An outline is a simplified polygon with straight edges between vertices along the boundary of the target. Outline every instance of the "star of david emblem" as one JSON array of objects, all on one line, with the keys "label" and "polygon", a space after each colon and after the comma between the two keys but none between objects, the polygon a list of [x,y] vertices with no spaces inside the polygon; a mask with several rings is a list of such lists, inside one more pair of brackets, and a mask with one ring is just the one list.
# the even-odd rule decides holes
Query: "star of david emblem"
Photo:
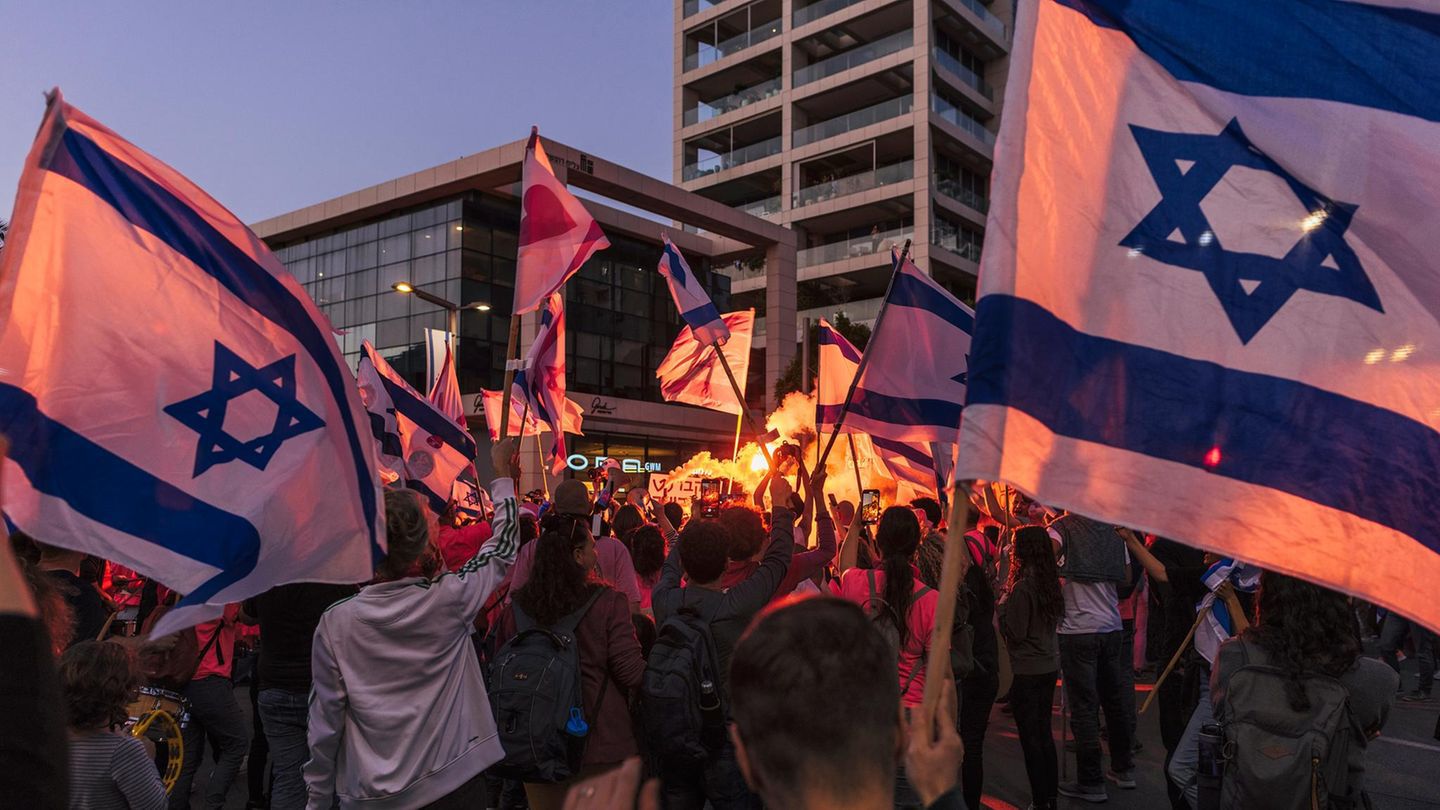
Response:
[{"label": "star of david emblem", "polygon": [[[1157,261],[1202,273],[1242,343],[1248,343],[1299,290],[1347,299],[1379,312],[1384,312],[1376,290],[1344,236],[1358,206],[1333,200],[1306,186],[1251,144],[1234,118],[1218,135],[1165,132],[1132,125],[1130,129],[1163,199],[1118,243]],[[1201,203],[1233,166],[1271,173],[1280,178],[1310,214],[1299,224],[1300,238],[1282,258],[1225,249],[1202,210]]]},{"label": "star of david emblem", "polygon": [[[216,341],[211,389],[165,407],[164,412],[199,434],[193,476],[197,477],[213,466],[237,460],[263,471],[285,440],[325,426],[324,422],[297,400],[295,388],[295,354],[260,368],[253,367],[225,346]],[[258,391],[276,405],[275,421],[269,433],[242,442],[224,428],[229,402],[252,391]]]},{"label": "star of david emblem", "polygon": [[951,378],[962,385],[968,385],[968,367],[970,356],[967,352],[965,356],[966,369]]}]

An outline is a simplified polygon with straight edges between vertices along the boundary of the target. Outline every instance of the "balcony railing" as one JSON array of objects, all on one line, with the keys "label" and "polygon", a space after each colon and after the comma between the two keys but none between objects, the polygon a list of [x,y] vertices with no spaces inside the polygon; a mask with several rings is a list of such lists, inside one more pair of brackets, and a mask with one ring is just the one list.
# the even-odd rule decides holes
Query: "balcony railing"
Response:
[{"label": "balcony railing", "polygon": [[720,5],[724,0],[686,0],[683,7],[683,16],[686,17],[692,16],[704,10]]},{"label": "balcony railing", "polygon": [[906,239],[913,239],[913,230],[908,227],[885,232],[868,235],[797,251],[797,267],[805,267],[888,252],[891,246],[901,246]]},{"label": "balcony railing", "polygon": [[771,21],[763,23],[748,31],[715,44],[701,43],[699,52],[685,56],[684,69],[688,71],[710,64],[747,48],[778,36],[783,22],[778,18]]},{"label": "balcony railing", "polygon": [[976,263],[980,262],[981,248],[980,243],[960,238],[959,229],[948,229],[932,228],[932,235],[931,244],[948,250]]},{"label": "balcony railing", "polygon": [[795,71],[793,79],[793,86],[797,87],[844,71],[905,49],[912,45],[912,31],[907,29],[876,41],[830,57]]},{"label": "balcony railing", "polygon": [[861,1],[862,0],[820,0],[820,1],[796,10],[792,16],[793,27],[798,27],[816,19],[836,12]]},{"label": "balcony railing", "polygon": [[912,97],[908,95],[892,99],[793,131],[793,147],[799,147],[883,121],[893,119],[909,113],[912,107]]},{"label": "balcony railing", "polygon": [[938,95],[932,95],[932,110],[943,119],[959,127],[987,145],[993,146],[995,142],[995,135],[991,132],[979,121]]},{"label": "balcony railing", "polygon": [[956,200],[983,214],[988,212],[988,199],[982,195],[970,189],[964,187],[957,179],[940,175],[934,175],[934,188],[938,193]]},{"label": "balcony railing", "polygon": [[792,207],[798,208],[807,205],[911,179],[913,175],[913,161],[905,161],[862,173],[806,187],[793,195]]},{"label": "balcony railing", "polygon": [[684,166],[682,176],[686,181],[781,153],[782,147],[782,137],[776,136],[769,139],[725,153],[715,155]]},{"label": "balcony railing", "polygon": [[883,297],[819,307],[797,311],[796,316],[797,323],[803,323],[804,319],[809,318],[813,320],[824,319],[834,320],[836,314],[844,314],[850,320],[857,323],[872,322],[878,317],[879,311],[883,303]]},{"label": "balcony railing", "polygon": [[964,6],[975,14],[980,20],[982,24],[1003,42],[1007,35],[1005,23],[997,17],[982,3],[977,0],[959,0],[960,4]]},{"label": "balcony railing", "polygon": [[739,210],[745,213],[761,217],[769,216],[779,213],[781,209],[781,197],[777,195],[772,197],[735,206]]},{"label": "balcony railing", "polygon": [[697,106],[684,112],[683,123],[687,126],[712,119],[724,114],[764,100],[778,94],[782,88],[782,79],[777,77],[773,79],[708,102],[699,102]]},{"label": "balcony railing", "polygon": [[964,65],[957,59],[946,51],[936,48],[932,52],[937,63],[982,94],[985,98],[993,100],[993,93],[991,89],[977,73]]}]

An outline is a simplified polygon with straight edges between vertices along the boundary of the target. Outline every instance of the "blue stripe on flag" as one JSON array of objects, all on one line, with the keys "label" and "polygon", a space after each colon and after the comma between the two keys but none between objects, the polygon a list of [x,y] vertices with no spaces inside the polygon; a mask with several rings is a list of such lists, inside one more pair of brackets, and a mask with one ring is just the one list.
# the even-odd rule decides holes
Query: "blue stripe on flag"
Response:
[{"label": "blue stripe on flag", "polygon": [[932,456],[924,450],[914,444],[880,437],[870,436],[872,445],[878,449],[895,456],[902,457],[919,466],[933,469],[934,461]]},{"label": "blue stripe on flag", "polygon": [[[1440,553],[1440,527],[1428,506],[1440,501],[1440,434],[1426,425],[1391,411],[1293,380],[1237,370],[1153,349],[1080,333],[1035,303],[1005,295],[988,295],[979,301],[979,331],[973,344],[967,405],[993,404],[1022,410],[1057,434],[1203,469],[1232,479],[1281,491],[1397,530]],[[1220,448],[1219,463],[1211,467],[1203,461],[1213,448]]]},{"label": "blue stripe on flag", "polygon": [[[948,400],[895,397],[857,387],[848,414],[880,422],[920,428],[935,426],[958,430],[960,424],[961,404]],[[822,424],[831,425],[839,419],[841,404],[825,404],[817,406],[817,418]]]},{"label": "blue stripe on flag", "polygon": [[67,128],[63,136],[62,147],[55,150],[45,168],[79,184],[113,207],[133,225],[148,231],[217,280],[220,285],[262,315],[291,333],[310,355],[323,374],[338,405],[353,458],[362,506],[374,556],[377,560],[384,556],[374,532],[378,505],[363,446],[346,398],[354,382],[345,366],[333,358],[333,342],[312,319],[301,301],[294,297],[284,285],[181,200],[124,162],[115,159],[85,136]]},{"label": "blue stripe on flag", "polygon": [[252,572],[258,561],[261,541],[257,529],[247,520],[201,500],[138,467],[42,413],[32,394],[9,384],[0,384],[0,433],[22,439],[13,444],[10,455],[37,491],[62,501],[82,516],[221,571],[186,596],[184,604],[198,604]]},{"label": "blue stripe on flag", "polygon": [[1440,14],[1332,0],[1269,2],[1244,0],[1054,0],[1082,13],[1098,25],[1124,31],[1139,49],[1179,80],[1194,82],[1246,96],[1302,98],[1341,102],[1440,122]]},{"label": "blue stripe on flag", "polygon": [[713,303],[708,301],[703,305],[682,313],[682,317],[693,330],[698,330],[705,326],[721,319],[719,312]]},{"label": "blue stripe on flag", "polygon": [[400,385],[382,375],[378,375],[391,399],[398,414],[402,415],[427,432],[437,437],[461,454],[474,459],[476,443],[467,431],[461,430],[458,425],[442,415],[427,402],[418,398]]},{"label": "blue stripe on flag", "polygon": [[890,304],[929,311],[968,334],[973,333],[974,325],[973,316],[935,288],[908,272],[901,272],[895,276],[889,299]]},{"label": "blue stripe on flag", "polygon": [[818,344],[835,346],[847,360],[858,364],[861,358],[860,353],[846,340],[832,329],[820,329]]},{"label": "blue stripe on flag", "polygon": [[667,270],[670,277],[681,287],[688,287],[688,273],[683,259],[678,250],[667,239],[664,244],[663,251],[667,260]]}]

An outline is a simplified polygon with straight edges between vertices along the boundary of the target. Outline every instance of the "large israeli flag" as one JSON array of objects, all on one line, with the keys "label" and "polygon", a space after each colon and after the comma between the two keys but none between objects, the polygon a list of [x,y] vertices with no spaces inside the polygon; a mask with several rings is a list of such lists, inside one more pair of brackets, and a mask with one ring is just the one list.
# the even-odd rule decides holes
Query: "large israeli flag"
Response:
[{"label": "large israeli flag", "polygon": [[665,236],[662,253],[657,267],[658,271],[666,280],[670,292],[680,314],[690,328],[692,337],[703,345],[722,343],[729,339],[731,333],[725,321],[679,250]]},{"label": "large israeli flag", "polygon": [[1168,536],[1359,595],[1440,629],[1440,519],[1440,372],[1440,264],[1440,20],[1433,3],[1215,0],[1043,0],[1021,4],[993,185],[958,477],[1006,480],[1048,503]]},{"label": "large israeli flag", "polygon": [[168,632],[278,584],[294,581],[355,582],[368,579],[385,540],[374,455],[356,388],[324,317],[264,244],[228,211],[185,178],[68,104],[55,91],[22,175],[9,242],[0,261],[0,430],[13,442],[4,477],[3,507],[15,526],[42,541],[97,554],[142,572],[187,595],[181,609],[166,616],[155,632]]}]

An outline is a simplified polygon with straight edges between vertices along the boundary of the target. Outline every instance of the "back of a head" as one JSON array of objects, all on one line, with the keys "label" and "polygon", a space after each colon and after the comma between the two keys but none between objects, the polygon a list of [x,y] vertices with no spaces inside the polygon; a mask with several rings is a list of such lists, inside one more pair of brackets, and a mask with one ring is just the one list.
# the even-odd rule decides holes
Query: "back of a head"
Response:
[{"label": "back of a head", "polygon": [[584,483],[576,479],[567,479],[562,481],[556,486],[552,503],[552,510],[558,514],[589,516],[593,507],[589,492]]},{"label": "back of a head", "polygon": [[760,512],[749,505],[737,503],[728,503],[719,510],[717,520],[729,534],[731,543],[727,558],[734,561],[744,561],[753,558],[764,545],[766,537],[764,520]]},{"label": "back of a head", "polygon": [[537,541],[530,577],[513,595],[513,601],[532,619],[541,626],[552,625],[581,606],[591,591],[591,574],[576,561],[575,552],[589,543],[591,536],[584,520],[571,520],[565,530],[546,530]]},{"label": "back of a head", "polygon": [[716,519],[691,520],[680,534],[679,541],[682,567],[688,580],[697,584],[708,584],[719,580],[724,572],[731,544],[730,535]]},{"label": "back of a head", "polygon": [[876,528],[876,544],[882,556],[879,567],[884,574],[883,597],[891,609],[890,619],[895,623],[903,647],[910,637],[908,614],[913,597],[914,576],[911,565],[920,540],[920,525],[912,509],[900,506],[893,506],[885,510]]},{"label": "back of a head", "polygon": [[611,522],[615,537],[629,548],[630,542],[630,534],[646,523],[645,517],[639,508],[632,504],[625,504],[617,509]]},{"label": "back of a head", "polygon": [[[923,497],[913,500],[910,504],[912,508],[919,509],[925,513],[927,519],[932,526],[938,527],[941,521],[942,515],[941,507],[939,503],[936,499],[928,497]],[[968,510],[972,512],[975,510]]]},{"label": "back of a head", "polygon": [[438,571],[439,563],[432,536],[432,521],[421,495],[410,488],[384,491],[384,499],[387,533],[387,555],[376,568],[381,577],[393,579],[404,576],[416,562],[420,562],[424,576],[432,576]]},{"label": "back of a head", "polygon": [[848,500],[838,502],[835,509],[838,520],[843,524],[847,526],[853,521],[855,514],[855,507],[854,503]]},{"label": "back of a head", "polygon": [[1310,703],[1302,683],[1304,672],[1320,672],[1337,678],[1352,668],[1362,652],[1357,626],[1345,596],[1322,586],[1266,569],[1262,573],[1256,599],[1256,622],[1245,635],[1275,659],[1271,663],[1285,670],[1290,677],[1287,693],[1293,709],[1300,711],[1308,710]]},{"label": "back of a head", "polygon": [[1010,590],[1022,579],[1030,580],[1036,591],[1039,603],[1039,615],[1042,622],[1053,623],[1060,619],[1064,611],[1064,605],[1052,540],[1045,527],[1037,525],[1022,526],[1016,530],[1011,555],[1012,560],[1006,591]]},{"label": "back of a head", "polygon": [[685,515],[684,508],[677,502],[672,501],[664,503],[662,508],[665,515],[671,526],[677,530],[680,529],[685,519]]},{"label": "back of a head", "polygon": [[877,794],[889,798],[893,783],[899,693],[893,653],[858,605],[829,597],[791,598],[762,612],[735,647],[731,665],[730,686],[733,719],[750,767],[751,782],[769,807],[822,807]]},{"label": "back of a head", "polygon": [[61,657],[59,674],[69,728],[77,730],[91,730],[121,724],[127,719],[127,705],[132,691],[138,683],[138,676],[128,650],[117,642],[86,640],[71,646]]},{"label": "back of a head", "polygon": [[631,553],[633,566],[637,574],[646,577],[651,577],[658,574],[663,566],[665,553],[665,545],[664,536],[656,525],[647,523],[634,530],[630,536]]}]

